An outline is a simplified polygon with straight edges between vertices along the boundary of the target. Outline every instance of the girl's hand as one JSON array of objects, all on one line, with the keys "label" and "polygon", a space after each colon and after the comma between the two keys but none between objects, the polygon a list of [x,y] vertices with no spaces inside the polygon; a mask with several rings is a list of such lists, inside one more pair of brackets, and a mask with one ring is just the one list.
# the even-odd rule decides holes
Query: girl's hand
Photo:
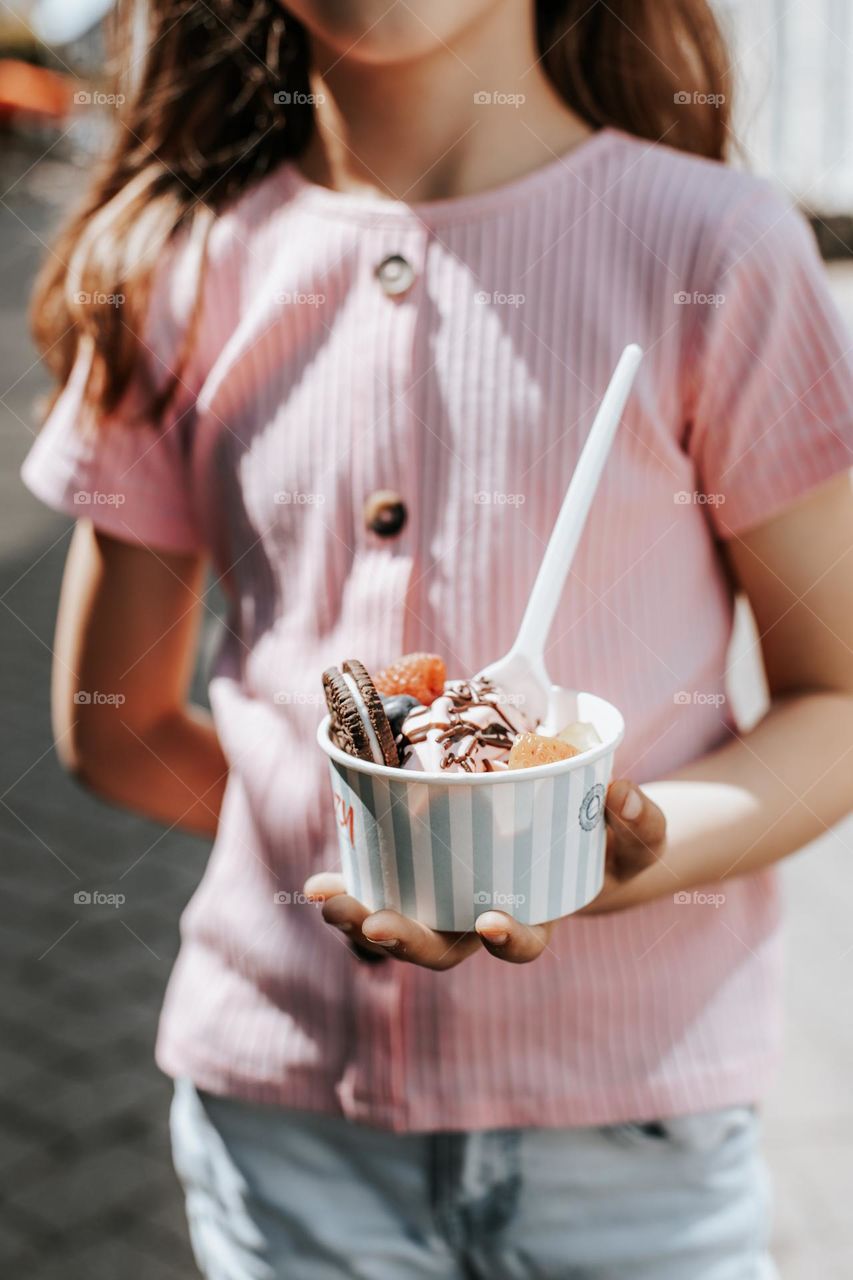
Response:
[{"label": "girl's hand", "polygon": [[[450,969],[483,947],[497,958],[512,963],[526,963],[537,958],[547,947],[555,921],[539,925],[524,925],[505,912],[489,910],[478,916],[473,933],[439,932],[388,908],[373,913],[345,891],[343,878],[337,873],[320,873],[307,880],[304,893],[322,904],[323,919],[343,933],[358,951],[373,956],[391,956],[437,971]],[[620,779],[609,786],[606,810],[607,834],[607,857],[604,888],[598,898],[583,911],[589,914],[616,908],[619,888],[656,860],[664,846],[665,820],[662,811],[632,783]]]}]

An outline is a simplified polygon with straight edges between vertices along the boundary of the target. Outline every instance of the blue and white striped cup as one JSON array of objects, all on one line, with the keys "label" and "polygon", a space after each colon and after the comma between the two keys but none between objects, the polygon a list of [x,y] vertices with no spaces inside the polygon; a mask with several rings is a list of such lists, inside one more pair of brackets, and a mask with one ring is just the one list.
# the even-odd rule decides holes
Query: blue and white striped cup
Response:
[{"label": "blue and white striped cup", "polygon": [[602,745],[571,759],[529,769],[477,774],[405,771],[358,759],[343,752],[329,738],[329,716],[319,725],[318,740],[329,761],[343,873],[347,890],[372,910],[393,908],[439,930],[471,930],[478,915],[491,907],[505,910],[524,923],[540,923],[576,911],[597,896],[603,882],[605,846],[604,804],[616,750],[624,734],[624,721],[616,708],[601,698],[583,692],[572,695],[575,714],[566,717],[593,723]]}]

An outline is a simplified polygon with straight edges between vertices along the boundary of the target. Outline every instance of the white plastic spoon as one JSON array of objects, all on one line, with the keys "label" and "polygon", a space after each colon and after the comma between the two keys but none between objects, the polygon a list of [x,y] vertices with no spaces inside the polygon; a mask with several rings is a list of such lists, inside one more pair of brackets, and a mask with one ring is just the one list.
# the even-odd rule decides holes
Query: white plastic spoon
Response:
[{"label": "white plastic spoon", "polygon": [[560,699],[561,689],[551,683],[544,662],[544,648],[559,601],[632,385],[643,353],[639,345],[631,344],[622,353],[600,405],[572,477],[531,592],[516,638],[509,652],[479,673],[523,700],[523,707],[532,720],[542,720],[541,732],[557,733],[570,713]]}]

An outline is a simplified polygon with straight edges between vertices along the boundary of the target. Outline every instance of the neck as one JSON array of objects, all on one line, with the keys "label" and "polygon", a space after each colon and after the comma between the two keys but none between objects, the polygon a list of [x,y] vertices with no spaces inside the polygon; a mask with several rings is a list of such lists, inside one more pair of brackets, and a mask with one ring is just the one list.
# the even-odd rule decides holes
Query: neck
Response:
[{"label": "neck", "polygon": [[[590,128],[565,106],[541,69],[529,7],[515,2],[494,6],[487,15],[455,37],[453,44],[439,43],[423,55],[402,63],[357,62],[314,43],[312,89],[317,96],[316,129],[299,165],[310,180],[340,191],[367,191],[410,203],[467,195],[512,181],[566,153],[590,136]],[[491,101],[476,100],[482,93],[491,95]]]}]

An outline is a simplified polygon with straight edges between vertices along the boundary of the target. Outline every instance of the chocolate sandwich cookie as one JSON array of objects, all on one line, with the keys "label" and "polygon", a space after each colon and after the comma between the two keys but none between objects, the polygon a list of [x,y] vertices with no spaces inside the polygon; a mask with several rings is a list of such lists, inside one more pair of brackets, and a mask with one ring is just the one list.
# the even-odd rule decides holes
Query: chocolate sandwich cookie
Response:
[{"label": "chocolate sandwich cookie", "polygon": [[330,736],[335,745],[350,755],[379,764],[397,767],[400,762],[391,727],[380,696],[363,664],[356,660],[347,660],[342,665],[342,671],[333,666],[323,673],[323,684],[331,719]]}]

